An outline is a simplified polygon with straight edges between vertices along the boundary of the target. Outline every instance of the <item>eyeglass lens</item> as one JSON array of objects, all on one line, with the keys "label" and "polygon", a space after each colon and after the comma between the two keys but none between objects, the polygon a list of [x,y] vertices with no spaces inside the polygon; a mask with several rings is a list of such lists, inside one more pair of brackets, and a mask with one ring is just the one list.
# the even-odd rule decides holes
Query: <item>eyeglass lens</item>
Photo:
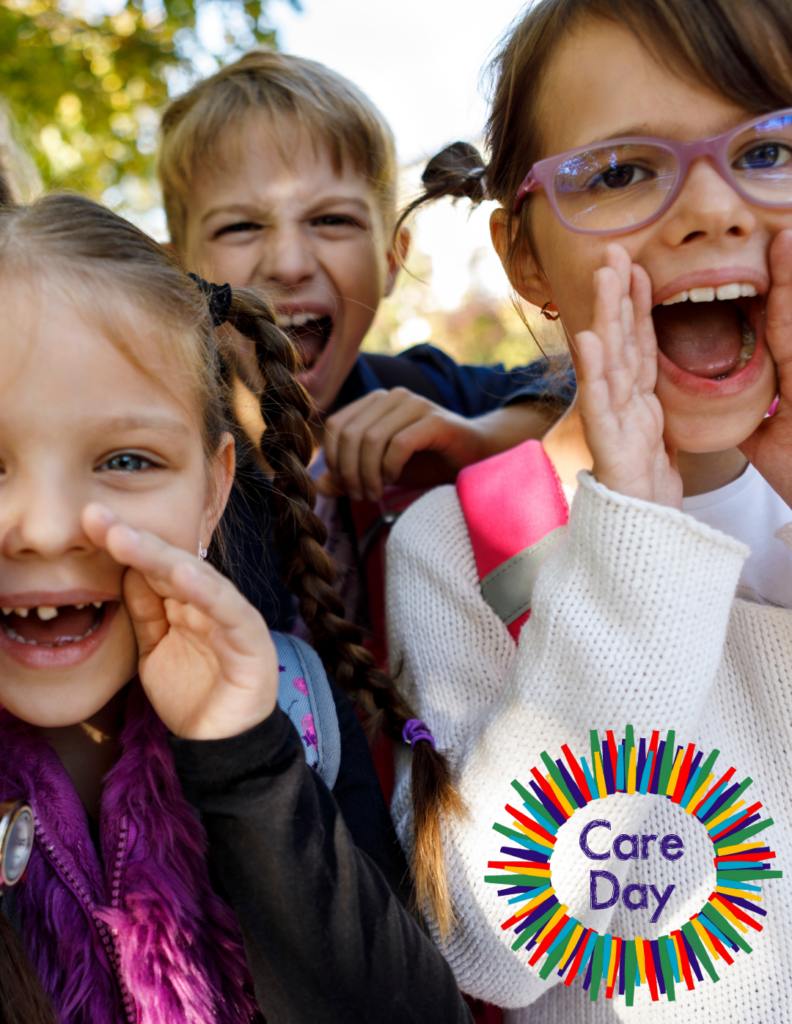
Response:
[{"label": "eyeglass lens", "polygon": [[[676,184],[679,168],[677,158],[672,151],[652,142],[600,147],[572,156],[556,169],[554,181],[555,199],[562,218],[572,227],[591,232],[627,230],[654,217],[662,208]],[[729,145],[727,160],[735,185],[750,199],[774,205],[792,204],[792,116],[786,115],[753,125],[733,138]]]}]

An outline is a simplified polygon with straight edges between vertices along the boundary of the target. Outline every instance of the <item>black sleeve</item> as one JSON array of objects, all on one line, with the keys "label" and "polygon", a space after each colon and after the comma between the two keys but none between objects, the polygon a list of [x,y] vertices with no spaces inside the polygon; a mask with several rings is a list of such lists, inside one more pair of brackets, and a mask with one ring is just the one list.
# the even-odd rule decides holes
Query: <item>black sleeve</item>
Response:
[{"label": "black sleeve", "polygon": [[411,879],[408,865],[397,836],[378,778],[368,743],[363,728],[352,704],[334,680],[329,680],[335,703],[341,737],[341,761],[338,776],[332,793],[355,845],[374,861],[404,906],[408,906],[412,893]]},{"label": "black sleeve", "polygon": [[269,1024],[410,1024],[470,1024],[471,1018],[445,960],[405,910],[370,857],[355,846],[335,800],[319,778],[306,766],[300,738],[286,715],[278,707],[269,718],[245,734],[225,740],[196,742],[171,738],[177,768],[186,796],[202,814],[217,872],[240,921],[259,1004]]}]

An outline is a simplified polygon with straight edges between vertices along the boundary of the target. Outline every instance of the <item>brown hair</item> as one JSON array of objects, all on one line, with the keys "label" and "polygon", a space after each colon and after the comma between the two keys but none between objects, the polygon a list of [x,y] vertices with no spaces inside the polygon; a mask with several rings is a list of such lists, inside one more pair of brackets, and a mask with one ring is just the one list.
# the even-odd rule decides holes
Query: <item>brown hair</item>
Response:
[{"label": "brown hair", "polygon": [[510,244],[508,263],[527,247],[537,259],[530,231],[530,195],[516,218],[512,211],[517,191],[533,163],[544,156],[541,117],[542,91],[548,67],[561,40],[584,18],[599,18],[626,25],[658,59],[757,115],[792,105],[792,4],[784,0],[566,0],[538,0],[518,22],[490,66],[494,86],[485,137],[491,158],[488,167],[476,151],[450,153],[459,143],[433,158],[447,169],[442,179],[425,182],[424,192],[408,208],[398,222],[415,209],[443,195],[467,197],[477,204],[486,196],[471,173],[474,167],[483,167],[487,196],[500,202],[507,212]]},{"label": "brown hair", "polygon": [[384,118],[368,97],[351,82],[317,62],[268,50],[255,50],[190,89],[166,108],[162,120],[158,172],[171,239],[178,248],[184,245],[190,194],[198,170],[222,164],[221,148],[231,130],[238,133],[252,113],[264,114],[271,120],[276,144],[280,122],[289,118],[308,131],[315,146],[321,143],[327,148],[335,172],[340,173],[346,159],[369,181],[377,196],[386,232],[390,231],[395,214],[397,166],[393,133]]},{"label": "brown hair", "polygon": [[[140,335],[140,310],[164,328],[171,373],[182,374],[202,411],[201,432],[208,459],[216,455],[224,429],[244,436],[233,412],[233,379],[239,375],[258,395],[266,428],[260,440],[260,452],[274,473],[273,494],[277,515],[274,532],[281,555],[283,580],[299,599],[301,616],[313,635],[315,647],[326,668],[348,694],[394,740],[401,741],[404,724],[416,714],[362,645],[360,631],[344,619],[343,602],[333,587],[334,569],[325,549],[326,529],[314,510],[316,490],[307,468],[313,452],[310,397],[296,380],[297,356],[287,336],[275,324],[273,311],[259,291],[234,288],[227,324],[253,341],[257,373],[242,361],[230,331],[213,329],[205,295],[174,256],[134,226],[86,197],[53,193],[32,206],[0,209],[0,272],[46,282],[47,289],[58,288],[94,318],[100,316],[109,338],[142,370],[147,371],[141,351],[130,347],[129,339]],[[414,872],[416,899],[420,907],[429,906],[444,930],[450,928],[451,914],[440,837],[441,814],[453,814],[460,806],[446,758],[426,741],[415,742],[412,777],[415,838]],[[118,302],[119,294],[132,302]]]}]

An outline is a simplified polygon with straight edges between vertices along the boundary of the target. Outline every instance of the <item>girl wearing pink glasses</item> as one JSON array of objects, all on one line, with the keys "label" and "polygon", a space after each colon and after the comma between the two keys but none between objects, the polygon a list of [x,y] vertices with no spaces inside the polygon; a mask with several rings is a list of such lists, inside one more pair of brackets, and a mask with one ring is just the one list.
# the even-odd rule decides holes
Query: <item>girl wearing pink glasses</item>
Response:
[{"label": "girl wearing pink glasses", "polygon": [[[494,63],[495,83],[488,129],[489,165],[459,143],[434,159],[433,187],[415,205],[443,194],[499,201],[491,223],[493,242],[518,295],[561,320],[578,377],[578,399],[529,457],[494,464],[424,498],[406,513],[391,535],[389,569],[390,647],[404,687],[440,748],[456,753],[465,815],[444,821],[446,865],[457,927],[439,936],[462,990],[506,1008],[508,1024],[672,1020],[782,1022],[790,1017],[792,976],[785,965],[783,936],[792,930],[792,901],[780,880],[762,890],[762,931],[751,931],[752,956],[742,951],[716,961],[719,983],[676,984],[675,1001],[643,984],[627,1010],[624,994],[594,1000],[584,974],[569,986],[522,947],[504,922],[525,903],[510,904],[485,877],[504,856],[493,822],[509,823],[504,804],[523,806],[510,782],[528,787],[543,752],[560,759],[562,745],[586,755],[590,730],[648,737],[674,730],[677,743],[712,752],[752,783],[772,825],[768,846],[792,840],[792,801],[784,767],[792,742],[792,426],[792,5],[782,0],[538,0],[514,27]],[[697,818],[653,793],[616,792],[577,811],[557,830],[551,878],[559,904],[587,928],[627,939],[668,937],[701,908],[718,884],[710,836]],[[409,759],[402,759],[393,808],[401,838],[410,843]],[[676,857],[659,852],[665,836],[679,837]],[[515,543],[542,519],[532,546]],[[584,828],[596,820],[604,824],[583,843]],[[631,885],[631,898],[608,899]]]}]

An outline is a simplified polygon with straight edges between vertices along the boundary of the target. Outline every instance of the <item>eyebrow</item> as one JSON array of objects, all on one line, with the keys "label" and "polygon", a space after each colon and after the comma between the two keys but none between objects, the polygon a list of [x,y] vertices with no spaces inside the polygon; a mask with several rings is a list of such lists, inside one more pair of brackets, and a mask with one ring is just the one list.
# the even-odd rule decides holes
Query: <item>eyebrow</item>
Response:
[{"label": "eyebrow", "polygon": [[[613,139],[630,137],[649,138],[658,138],[673,141],[681,126],[669,124],[650,132],[645,124],[633,124],[600,136],[582,144],[587,147]],[[724,121],[720,129],[708,134],[707,138],[716,137],[748,121],[751,117],[743,117],[733,123]]]},{"label": "eyebrow", "polygon": [[113,417],[89,419],[89,425],[94,429],[101,430],[108,433],[124,433],[138,431],[149,431],[180,438],[188,436],[190,432],[185,424],[174,418],[166,416],[138,415],[129,415]]},{"label": "eyebrow", "polygon": [[[200,222],[202,224],[218,214],[237,214],[255,219],[261,216],[263,208],[247,205],[230,204],[212,208],[203,215]],[[318,209],[325,205],[330,205],[343,203],[354,205],[370,216],[372,208],[368,202],[354,197],[340,195],[322,196],[312,205],[308,207],[308,211]]]}]

